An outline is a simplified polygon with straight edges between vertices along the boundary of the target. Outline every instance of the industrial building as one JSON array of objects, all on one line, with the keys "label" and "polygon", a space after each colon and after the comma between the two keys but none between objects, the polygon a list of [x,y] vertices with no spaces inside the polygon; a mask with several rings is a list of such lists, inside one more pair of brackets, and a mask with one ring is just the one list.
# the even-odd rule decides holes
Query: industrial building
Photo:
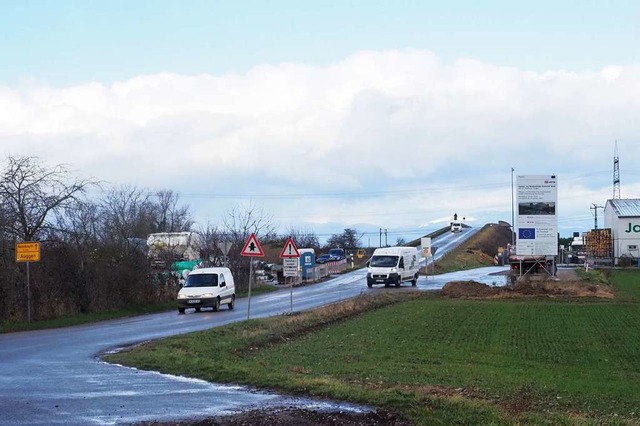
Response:
[{"label": "industrial building", "polygon": [[614,265],[635,263],[640,256],[640,199],[618,199],[608,199],[604,208],[604,218],[605,228],[609,228],[611,232],[611,238],[613,249]]}]

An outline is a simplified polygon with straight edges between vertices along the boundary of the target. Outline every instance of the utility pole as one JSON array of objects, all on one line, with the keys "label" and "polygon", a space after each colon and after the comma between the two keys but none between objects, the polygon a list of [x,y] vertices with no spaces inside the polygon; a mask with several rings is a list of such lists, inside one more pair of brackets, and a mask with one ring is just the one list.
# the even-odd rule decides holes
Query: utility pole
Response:
[{"label": "utility pole", "polygon": [[589,208],[593,210],[594,210],[594,229],[597,230],[598,228],[597,217],[597,209],[604,209],[604,207],[603,206],[599,206],[593,202],[592,207]]},{"label": "utility pole", "polygon": [[385,229],[385,246],[388,247],[388,243],[387,236],[388,229]]},{"label": "utility pole", "polygon": [[511,227],[511,246],[513,247],[515,244],[515,228],[514,207],[514,177],[513,179],[514,173],[514,168],[511,168],[511,214],[512,218]]},{"label": "utility pole", "polygon": [[380,228],[379,234],[380,238],[379,247],[382,247],[382,228]]}]

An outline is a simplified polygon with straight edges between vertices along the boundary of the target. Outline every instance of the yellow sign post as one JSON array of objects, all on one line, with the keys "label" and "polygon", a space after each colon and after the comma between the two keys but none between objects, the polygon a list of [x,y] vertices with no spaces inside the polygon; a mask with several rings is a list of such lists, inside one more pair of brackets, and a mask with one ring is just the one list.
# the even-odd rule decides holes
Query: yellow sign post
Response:
[{"label": "yellow sign post", "polygon": [[40,261],[40,242],[22,242],[20,243],[16,243],[16,262],[36,262]]},{"label": "yellow sign post", "polygon": [[21,242],[16,244],[16,262],[26,262],[27,293],[28,313],[28,322],[31,323],[31,309],[30,286],[30,272],[29,268],[30,262],[36,262],[40,261],[40,242]]}]

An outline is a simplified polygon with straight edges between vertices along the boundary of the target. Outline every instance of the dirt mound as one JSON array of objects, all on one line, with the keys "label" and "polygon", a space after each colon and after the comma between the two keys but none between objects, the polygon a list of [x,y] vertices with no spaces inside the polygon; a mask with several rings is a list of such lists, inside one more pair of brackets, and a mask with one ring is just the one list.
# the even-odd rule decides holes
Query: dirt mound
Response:
[{"label": "dirt mound", "polygon": [[455,298],[476,297],[489,297],[498,294],[499,290],[498,288],[488,286],[488,285],[472,281],[455,281],[445,284],[441,291],[441,294],[447,297]]},{"label": "dirt mound", "polygon": [[584,297],[613,298],[614,294],[612,290],[609,286],[576,280],[563,280],[559,281],[551,280],[531,280],[525,279],[504,287],[495,287],[473,281],[459,281],[447,283],[440,292],[441,295],[451,298],[514,298],[532,296],[561,297],[573,297],[580,298]]}]

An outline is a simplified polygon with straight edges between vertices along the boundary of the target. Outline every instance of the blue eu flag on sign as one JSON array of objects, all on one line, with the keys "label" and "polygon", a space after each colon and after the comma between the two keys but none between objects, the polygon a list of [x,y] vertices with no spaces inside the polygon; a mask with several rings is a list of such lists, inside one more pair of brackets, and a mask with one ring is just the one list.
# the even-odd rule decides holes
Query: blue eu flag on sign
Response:
[{"label": "blue eu flag on sign", "polygon": [[535,228],[520,228],[519,231],[519,239],[535,239]]}]

